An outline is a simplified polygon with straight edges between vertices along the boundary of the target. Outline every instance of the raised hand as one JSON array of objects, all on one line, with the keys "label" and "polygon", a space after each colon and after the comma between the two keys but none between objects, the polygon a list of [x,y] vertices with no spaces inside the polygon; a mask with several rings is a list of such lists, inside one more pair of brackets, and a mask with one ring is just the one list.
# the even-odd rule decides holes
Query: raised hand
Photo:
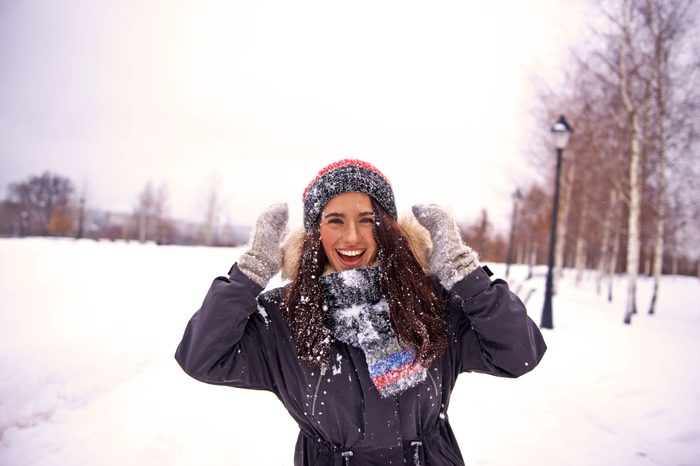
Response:
[{"label": "raised hand", "polygon": [[433,246],[430,258],[430,266],[432,273],[436,275],[444,287],[449,290],[454,284],[479,267],[479,262],[477,253],[464,243],[461,239],[457,225],[451,215],[442,207],[432,204],[427,205],[419,204],[413,206],[412,210],[416,218],[429,232]]},{"label": "raised hand", "polygon": [[288,207],[286,203],[281,203],[270,206],[258,217],[249,248],[238,260],[238,267],[245,275],[264,288],[270,279],[280,270],[282,253],[281,255],[280,243],[285,231],[288,219]]}]

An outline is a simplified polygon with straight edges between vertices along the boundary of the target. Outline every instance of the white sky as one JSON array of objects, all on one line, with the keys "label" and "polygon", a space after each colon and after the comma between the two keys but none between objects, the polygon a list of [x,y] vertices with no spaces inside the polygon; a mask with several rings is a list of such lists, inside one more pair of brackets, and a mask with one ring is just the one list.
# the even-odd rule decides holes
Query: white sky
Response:
[{"label": "white sky", "polygon": [[251,223],[267,204],[288,200],[293,223],[301,224],[301,192],[320,167],[346,156],[367,160],[385,173],[394,186],[400,212],[417,202],[436,202],[452,209],[460,221],[470,221],[486,206],[499,226],[509,225],[510,196],[518,183],[527,184],[534,173],[523,156],[533,123],[528,114],[532,101],[531,75],[556,77],[568,47],[580,36],[585,25],[585,0],[475,1],[354,1],[165,1],[24,0],[20,2],[0,2],[0,188],[46,169],[71,177],[79,188],[86,184],[90,205],[129,212],[139,191],[148,180],[168,186],[171,213],[178,217],[199,218],[208,184],[218,178],[226,204],[225,216],[235,223]]}]

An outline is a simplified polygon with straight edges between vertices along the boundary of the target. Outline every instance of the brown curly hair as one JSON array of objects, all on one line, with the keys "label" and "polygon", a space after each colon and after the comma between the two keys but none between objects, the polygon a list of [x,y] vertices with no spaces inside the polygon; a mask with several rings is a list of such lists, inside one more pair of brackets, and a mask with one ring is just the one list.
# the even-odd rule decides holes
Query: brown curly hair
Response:
[{"label": "brown curly hair", "polygon": [[[439,298],[434,283],[413,254],[407,236],[399,224],[370,196],[375,216],[374,235],[378,251],[376,260],[380,273],[381,290],[389,306],[392,329],[403,347],[415,352],[417,361],[426,366],[445,351],[448,343],[445,309],[447,304]],[[326,316],[320,278],[327,266],[328,261],[321,243],[320,226],[318,222],[307,233],[303,243],[301,255],[295,275],[285,294],[281,308],[297,347],[298,357],[313,367],[321,367],[327,363],[333,338],[325,322]]]}]

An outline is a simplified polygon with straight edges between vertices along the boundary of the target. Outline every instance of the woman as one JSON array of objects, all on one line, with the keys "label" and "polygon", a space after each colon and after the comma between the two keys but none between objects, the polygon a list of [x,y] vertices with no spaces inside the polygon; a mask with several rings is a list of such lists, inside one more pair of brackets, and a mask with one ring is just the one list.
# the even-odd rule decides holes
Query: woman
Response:
[{"label": "woman", "polygon": [[[272,206],[259,217],[250,247],[229,271],[229,278],[219,277],[213,283],[199,311],[190,320],[175,357],[186,373],[202,382],[273,391],[301,428],[295,451],[295,465],[386,465],[391,464],[464,465],[446,413],[458,373],[474,371],[515,378],[536,367],[546,348],[541,335],[522,304],[502,280],[491,281],[472,250],[461,241],[455,222],[445,210],[433,205],[414,205],[415,220],[398,223],[393,191],[386,177],[372,165],[358,160],[341,160],[322,169],[304,191],[304,231],[292,235],[279,247],[288,218],[286,204]],[[261,294],[269,279],[280,270],[291,284]]]}]

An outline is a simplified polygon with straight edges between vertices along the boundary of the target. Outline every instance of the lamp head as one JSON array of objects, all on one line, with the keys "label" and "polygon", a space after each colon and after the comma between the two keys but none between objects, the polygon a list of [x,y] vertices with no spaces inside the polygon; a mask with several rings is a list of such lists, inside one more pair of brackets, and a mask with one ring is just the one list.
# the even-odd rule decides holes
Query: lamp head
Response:
[{"label": "lamp head", "polygon": [[564,115],[560,115],[559,119],[554,124],[551,129],[551,131],[554,137],[555,147],[561,150],[565,149],[568,144],[569,138],[573,131],[572,127],[566,119]]}]

